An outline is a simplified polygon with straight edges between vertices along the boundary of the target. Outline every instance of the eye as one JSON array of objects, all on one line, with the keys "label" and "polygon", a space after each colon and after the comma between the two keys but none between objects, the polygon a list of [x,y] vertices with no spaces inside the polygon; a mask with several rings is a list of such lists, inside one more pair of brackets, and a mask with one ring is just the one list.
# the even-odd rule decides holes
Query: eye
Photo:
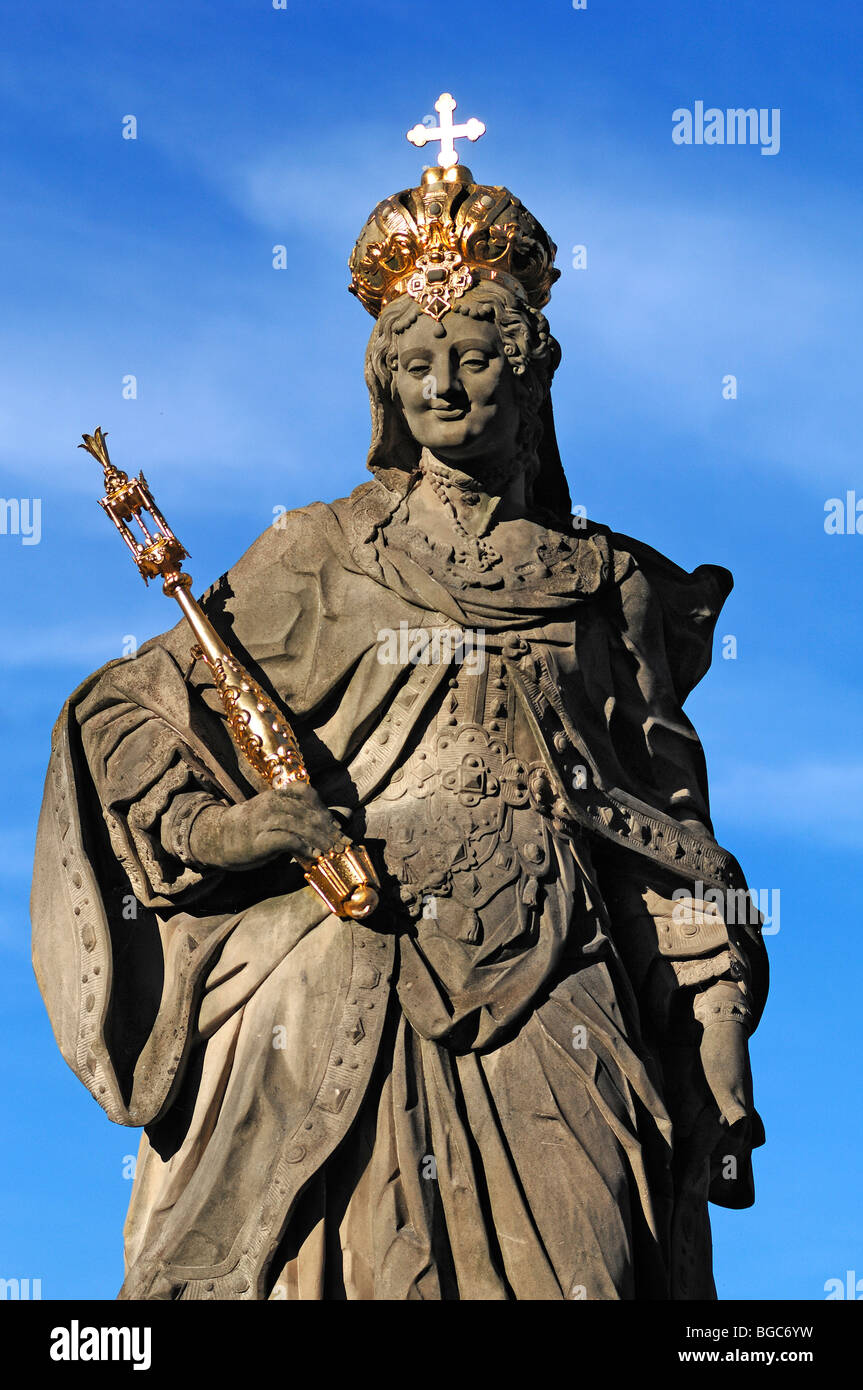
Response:
[{"label": "eye", "polygon": [[414,359],[405,367],[401,369],[413,376],[421,378],[429,374],[430,368],[430,363],[420,360]]},{"label": "eye", "polygon": [[490,359],[485,355],[475,351],[471,351],[461,358],[460,363],[461,367],[473,371],[477,371],[484,370],[488,367]]}]

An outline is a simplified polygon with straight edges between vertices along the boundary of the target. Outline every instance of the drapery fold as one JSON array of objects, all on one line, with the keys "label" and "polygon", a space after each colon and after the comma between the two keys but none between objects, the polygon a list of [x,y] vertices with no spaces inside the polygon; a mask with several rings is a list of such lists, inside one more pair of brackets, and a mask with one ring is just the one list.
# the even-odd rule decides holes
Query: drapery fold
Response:
[{"label": "drapery fold", "polygon": [[[633,991],[615,951],[567,974],[559,949],[569,924],[564,922],[546,959],[549,980],[534,980],[492,1047],[461,1052],[402,1014],[397,990],[409,967],[395,960],[395,919],[375,931],[329,919],[295,865],[279,864],[251,874],[206,874],[171,857],[159,831],[175,797],[200,790],[234,802],[252,794],[201,665],[188,676],[190,637],[182,624],[87,679],[58,720],[40,830],[33,901],[34,961],[63,1055],[113,1120],[146,1127],[127,1228],[128,1297],[340,1296],[375,1297],[581,1297],[643,1297],[667,1286],[670,1120],[638,1029]],[[393,500],[377,481],[329,507],[319,504],[281,518],[203,598],[208,615],[252,671],[290,709],[315,782],[330,803],[354,811],[360,836],[367,807],[345,767],[384,734],[408,672],[380,660],[380,631],[457,622],[519,637],[548,657],[601,780],[669,820],[684,819],[712,847],[702,749],[680,703],[707,667],[713,625],[729,586],[726,572],[706,566],[689,576],[654,552],[598,526],[575,538],[577,563],[518,593],[453,594],[380,543]],[[426,719],[430,693],[412,695],[406,738]],[[572,1046],[572,1029],[584,1023],[593,1042],[582,1054]],[[432,1187],[421,1168],[430,1155],[440,1175]],[[619,854],[631,862],[639,847],[621,843]]]}]

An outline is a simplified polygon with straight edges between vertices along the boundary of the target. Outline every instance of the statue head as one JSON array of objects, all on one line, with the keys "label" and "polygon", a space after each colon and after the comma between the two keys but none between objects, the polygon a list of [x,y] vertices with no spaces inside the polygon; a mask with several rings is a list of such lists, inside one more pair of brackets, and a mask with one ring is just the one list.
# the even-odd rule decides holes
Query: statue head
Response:
[{"label": "statue head", "polygon": [[543,313],[520,301],[512,291],[494,283],[481,283],[465,292],[439,320],[425,314],[410,295],[400,296],[384,308],[371,335],[366,355],[366,379],[371,399],[373,434],[368,466],[416,470],[423,447],[443,461],[491,485],[521,471],[529,495],[540,470],[539,448],[544,434],[542,415],[560,353]]},{"label": "statue head", "polygon": [[506,188],[476,185],[469,170],[458,166],[425,170],[420,188],[405,191],[379,205],[368,220],[351,257],[352,290],[377,321],[366,352],[366,377],[371,402],[373,436],[367,465],[392,491],[403,492],[417,472],[424,447],[448,464],[490,485],[504,481],[516,470],[523,473],[528,500],[551,511],[569,513],[570,503],[554,434],[549,387],[561,353],[541,310],[559,273],[553,266],[555,247],[543,229]]}]

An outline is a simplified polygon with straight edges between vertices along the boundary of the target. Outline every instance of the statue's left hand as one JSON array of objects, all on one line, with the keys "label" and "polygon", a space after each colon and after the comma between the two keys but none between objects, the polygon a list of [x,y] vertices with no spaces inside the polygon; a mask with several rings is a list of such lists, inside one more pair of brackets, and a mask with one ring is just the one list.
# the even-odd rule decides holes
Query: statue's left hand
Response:
[{"label": "statue's left hand", "polygon": [[721,978],[695,997],[694,1014],[703,1027],[699,1050],[704,1076],[718,1110],[719,1121],[723,1128],[730,1129],[752,1119],[754,1112],[751,1073],[748,1050],[749,1022],[751,1012],[744,983],[737,979]]},{"label": "statue's left hand", "polygon": [[720,1119],[724,1127],[730,1128],[752,1118],[753,1108],[752,1083],[748,1049],[748,1035],[743,1023],[728,1019],[722,1019],[705,1025],[700,1048],[700,1055],[706,1081],[719,1111]]}]

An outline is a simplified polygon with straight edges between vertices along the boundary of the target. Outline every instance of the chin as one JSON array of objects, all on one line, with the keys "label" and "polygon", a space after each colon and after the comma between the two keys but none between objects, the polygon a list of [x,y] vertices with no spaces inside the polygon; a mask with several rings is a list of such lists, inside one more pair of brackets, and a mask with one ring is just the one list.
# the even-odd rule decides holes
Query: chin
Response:
[{"label": "chin", "polygon": [[433,451],[438,450],[454,451],[468,449],[475,441],[465,432],[463,422],[454,422],[450,428],[440,424],[437,429],[427,435],[424,441],[425,445]]}]

